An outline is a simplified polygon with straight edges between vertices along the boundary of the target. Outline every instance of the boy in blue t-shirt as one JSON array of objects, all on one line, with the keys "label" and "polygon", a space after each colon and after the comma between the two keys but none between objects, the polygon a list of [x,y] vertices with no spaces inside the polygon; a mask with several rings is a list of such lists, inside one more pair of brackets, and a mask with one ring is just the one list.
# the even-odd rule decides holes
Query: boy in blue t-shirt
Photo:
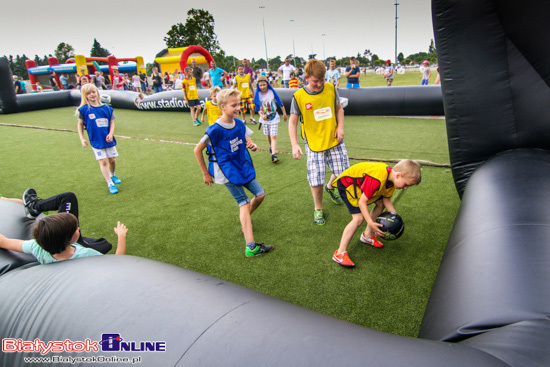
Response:
[{"label": "boy in blue t-shirt", "polygon": [[[220,91],[217,97],[219,106],[222,111],[222,115],[215,124],[209,126],[205,134],[194,150],[199,165],[203,174],[205,183],[210,186],[214,183],[225,185],[239,206],[241,224],[246,244],[245,253],[246,257],[257,256],[272,250],[273,246],[256,243],[253,234],[251,215],[259,206],[265,197],[265,192],[256,180],[255,170],[249,153],[247,149],[256,150],[257,146],[252,141],[250,137],[252,131],[238,118],[240,111],[241,93],[235,89],[228,89]],[[207,167],[202,153],[209,145],[209,167]],[[246,194],[244,188],[251,192],[254,196],[251,201]]]}]

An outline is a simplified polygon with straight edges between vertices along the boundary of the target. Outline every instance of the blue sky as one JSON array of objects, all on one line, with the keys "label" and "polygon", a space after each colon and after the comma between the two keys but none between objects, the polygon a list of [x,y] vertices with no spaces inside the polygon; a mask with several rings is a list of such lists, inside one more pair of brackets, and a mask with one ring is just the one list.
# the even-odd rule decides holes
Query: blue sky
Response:
[{"label": "blue sky", "polygon": [[[342,2],[323,0],[278,0],[245,0],[237,1],[218,0],[202,1],[160,0],[154,8],[155,3],[124,0],[101,0],[77,2],[28,0],[25,7],[13,1],[3,5],[4,18],[1,23],[0,54],[25,54],[30,57],[52,53],[61,41],[73,46],[77,54],[89,55],[94,37],[117,57],[128,57],[143,56],[146,62],[152,62],[156,53],[166,47],[163,40],[171,26],[179,22],[184,23],[189,8],[201,8],[209,11],[215,18],[215,31],[222,49],[240,58],[266,58],[262,20],[264,16],[268,57],[285,56],[292,53],[293,39],[297,56],[307,57],[310,53],[316,53],[318,58],[351,56],[369,49],[383,59],[394,59],[395,37],[395,0],[367,0]],[[429,0],[398,0],[398,51],[406,55],[427,50],[433,35]]]}]

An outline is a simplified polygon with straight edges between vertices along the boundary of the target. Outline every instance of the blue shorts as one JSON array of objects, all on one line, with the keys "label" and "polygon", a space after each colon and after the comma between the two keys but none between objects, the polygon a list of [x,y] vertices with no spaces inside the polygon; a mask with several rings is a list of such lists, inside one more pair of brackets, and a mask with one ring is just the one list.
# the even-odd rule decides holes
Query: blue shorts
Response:
[{"label": "blue shorts", "polygon": [[188,100],[188,105],[189,107],[193,107],[200,106],[200,102],[197,98],[196,100]]},{"label": "blue shorts", "polygon": [[346,206],[350,214],[360,214],[361,212],[360,208],[353,205],[349,202],[347,195],[346,187],[343,185],[341,181],[337,181],[337,188],[340,196],[342,200]]},{"label": "blue shorts", "polygon": [[348,83],[346,84],[346,88],[351,89],[360,88],[360,84],[356,84]]},{"label": "blue shorts", "polygon": [[230,182],[225,184],[230,193],[237,202],[240,207],[249,203],[250,203],[250,200],[246,194],[244,188],[251,192],[255,197],[260,196],[265,194],[265,192],[258,182],[254,178],[253,180],[243,185],[236,185]]}]

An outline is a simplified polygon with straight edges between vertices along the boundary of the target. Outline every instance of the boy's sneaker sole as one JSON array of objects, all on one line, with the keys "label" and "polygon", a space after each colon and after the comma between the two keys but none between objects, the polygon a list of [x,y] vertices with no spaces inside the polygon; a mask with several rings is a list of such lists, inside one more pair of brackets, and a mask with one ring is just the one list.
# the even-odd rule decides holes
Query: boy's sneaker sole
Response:
[{"label": "boy's sneaker sole", "polygon": [[336,189],[331,189],[333,190],[328,189],[326,185],[324,185],[324,188],[325,190],[329,195],[331,199],[335,204],[339,205],[343,203],[342,199],[339,194],[337,190],[336,192]]},{"label": "boy's sneaker sole", "polygon": [[22,196],[22,200],[24,204],[25,208],[26,217],[30,219],[33,219],[37,217],[42,212],[38,212],[40,211],[34,209],[34,202],[38,199],[36,191],[32,188],[28,188],[23,194]]},{"label": "boy's sneaker sole", "polygon": [[250,257],[259,256],[263,254],[267,253],[273,250],[274,246],[270,245],[257,244],[255,248],[252,251],[250,248],[246,247],[245,252],[245,256]]},{"label": "boy's sneaker sole", "polygon": [[373,234],[372,236],[367,238],[364,234],[364,232],[361,233],[360,241],[363,243],[368,244],[376,248],[382,248],[384,245],[381,241],[377,240],[375,236]]}]

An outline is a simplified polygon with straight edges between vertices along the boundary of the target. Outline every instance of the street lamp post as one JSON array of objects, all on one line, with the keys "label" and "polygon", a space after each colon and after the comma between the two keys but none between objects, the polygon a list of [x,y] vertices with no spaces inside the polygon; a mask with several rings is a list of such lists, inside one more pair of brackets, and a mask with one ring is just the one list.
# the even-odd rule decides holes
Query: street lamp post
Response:
[{"label": "street lamp post", "polygon": [[[294,36],[294,32],[293,33],[293,53],[294,67],[296,67],[296,58],[295,49]],[[291,19],[290,22],[294,23],[294,19]],[[292,30],[294,31],[294,29]]]},{"label": "street lamp post", "polygon": [[[262,13],[262,19],[264,36],[264,40],[266,57],[266,73],[269,68],[269,63],[267,47],[266,38],[265,24],[263,12]],[[260,9],[265,9],[265,6],[259,6]]]},{"label": "street lamp post", "polygon": [[397,0],[395,4],[394,4],[396,9],[395,18],[395,55],[394,62],[396,66],[397,64],[397,19],[398,21],[397,10],[399,8],[397,8],[399,4],[398,5]]},{"label": "street lamp post", "polygon": [[322,34],[323,46],[323,62],[326,63],[325,47],[325,38],[326,34]]}]

